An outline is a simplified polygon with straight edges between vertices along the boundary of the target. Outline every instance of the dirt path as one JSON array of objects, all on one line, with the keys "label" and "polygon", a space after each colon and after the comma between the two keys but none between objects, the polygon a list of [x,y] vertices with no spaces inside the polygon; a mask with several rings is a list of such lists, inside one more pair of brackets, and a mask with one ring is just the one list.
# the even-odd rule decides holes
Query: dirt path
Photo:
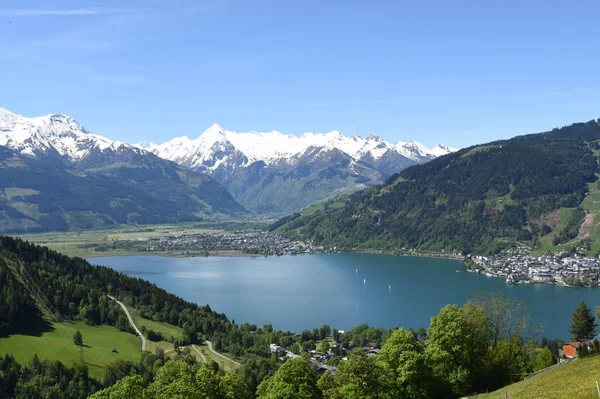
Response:
[{"label": "dirt path", "polygon": [[214,354],[224,359],[225,360],[230,362],[238,366],[239,367],[243,367],[243,365],[213,350],[212,344],[210,341],[206,340],[205,341],[207,344],[210,351]]},{"label": "dirt path", "polygon": [[195,345],[191,345],[192,348],[196,353],[200,355],[204,363],[208,363],[208,362],[204,354],[195,347]]},{"label": "dirt path", "polygon": [[137,335],[141,338],[142,344],[142,351],[146,350],[146,339],[134,323],[132,318],[128,310],[124,304],[113,297],[109,295],[107,295],[108,297],[116,302],[121,306],[125,313],[131,325],[134,329]]}]

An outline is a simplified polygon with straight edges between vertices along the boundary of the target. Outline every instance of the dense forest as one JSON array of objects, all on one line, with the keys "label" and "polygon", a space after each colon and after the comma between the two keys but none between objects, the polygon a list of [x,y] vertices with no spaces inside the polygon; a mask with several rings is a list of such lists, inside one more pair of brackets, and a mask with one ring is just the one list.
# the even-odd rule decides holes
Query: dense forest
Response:
[{"label": "dense forest", "polygon": [[[426,164],[412,167],[392,176],[383,184],[325,204],[316,212],[296,213],[273,224],[270,229],[289,236],[312,240],[317,244],[344,249],[373,249],[398,250],[402,248],[487,253],[497,252],[514,240],[534,243],[543,235],[550,233],[555,227],[548,219],[548,213],[563,207],[577,207],[586,195],[587,184],[597,179],[598,160],[593,152],[600,137],[600,120],[575,124],[543,133],[523,136],[472,147],[438,158]],[[582,211],[577,211],[576,218],[554,242],[559,243],[572,239],[583,219]],[[343,202],[344,206],[331,206]]]}]

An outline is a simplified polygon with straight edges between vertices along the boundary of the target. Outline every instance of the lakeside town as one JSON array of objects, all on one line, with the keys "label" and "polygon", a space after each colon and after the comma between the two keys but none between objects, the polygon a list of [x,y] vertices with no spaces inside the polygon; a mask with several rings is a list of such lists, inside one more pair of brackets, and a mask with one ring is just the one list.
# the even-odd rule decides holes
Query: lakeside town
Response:
[{"label": "lakeside town", "polygon": [[574,287],[597,287],[599,281],[600,259],[587,257],[581,253],[570,253],[564,250],[556,254],[547,254],[540,256],[533,256],[529,254],[517,251],[512,253],[489,257],[485,256],[470,255],[466,258],[467,270],[471,272],[480,273],[489,276],[504,278],[508,284],[536,283],[553,284]]},{"label": "lakeside town", "polygon": [[309,254],[326,252],[325,248],[299,241],[293,241],[280,236],[257,230],[241,230],[225,233],[200,233],[145,237],[130,239],[115,240],[110,243],[94,248],[99,252],[118,249],[130,251],[167,253],[174,256],[207,256],[214,253],[231,253],[235,252],[248,255],[256,255],[271,256]]}]

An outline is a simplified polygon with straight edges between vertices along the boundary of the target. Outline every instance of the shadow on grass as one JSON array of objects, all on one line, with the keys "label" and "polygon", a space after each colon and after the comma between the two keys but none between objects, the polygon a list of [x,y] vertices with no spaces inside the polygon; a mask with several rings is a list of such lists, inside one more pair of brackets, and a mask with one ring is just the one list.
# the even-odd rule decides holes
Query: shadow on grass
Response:
[{"label": "shadow on grass", "polygon": [[40,315],[36,314],[22,317],[17,320],[12,322],[9,326],[4,326],[0,325],[0,338],[7,338],[12,335],[24,335],[40,337],[44,333],[53,331],[55,328]]}]

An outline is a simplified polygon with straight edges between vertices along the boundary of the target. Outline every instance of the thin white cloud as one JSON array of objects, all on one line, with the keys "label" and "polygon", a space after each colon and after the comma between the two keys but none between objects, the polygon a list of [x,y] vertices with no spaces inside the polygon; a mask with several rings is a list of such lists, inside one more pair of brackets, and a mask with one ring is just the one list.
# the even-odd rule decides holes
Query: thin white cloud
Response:
[{"label": "thin white cloud", "polygon": [[0,9],[0,16],[23,17],[48,16],[79,16],[96,15],[119,14],[129,13],[143,11],[147,11],[147,9],[141,10],[117,8],[81,8],[77,9]]}]

